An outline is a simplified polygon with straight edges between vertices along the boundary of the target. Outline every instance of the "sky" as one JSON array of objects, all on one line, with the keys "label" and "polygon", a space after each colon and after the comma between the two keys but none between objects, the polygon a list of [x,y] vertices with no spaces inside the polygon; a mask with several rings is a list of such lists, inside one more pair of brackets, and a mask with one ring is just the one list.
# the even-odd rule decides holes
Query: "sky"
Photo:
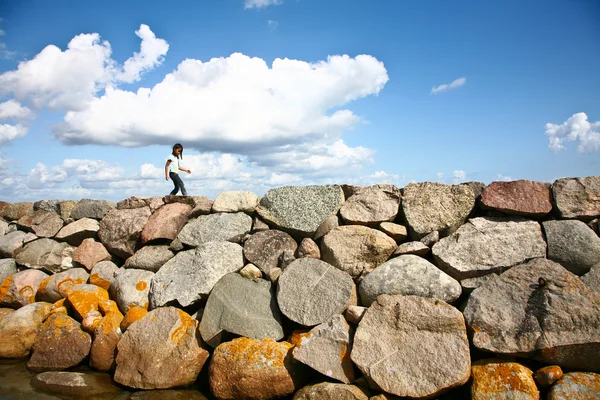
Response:
[{"label": "sky", "polygon": [[488,1],[370,0],[243,0],[149,1],[0,0],[0,200],[7,202],[89,198],[118,200],[133,196],[167,195],[174,185],[165,179],[165,162],[175,142],[184,145],[182,165],[193,173],[181,175],[190,195],[215,197],[226,190],[249,190],[262,197],[269,189],[286,185],[341,184],[369,185],[388,182],[402,188],[410,182],[435,181],[450,184],[472,181],[491,182],[524,179],[548,182],[564,177],[600,175],[600,2],[593,0],[492,0]]}]

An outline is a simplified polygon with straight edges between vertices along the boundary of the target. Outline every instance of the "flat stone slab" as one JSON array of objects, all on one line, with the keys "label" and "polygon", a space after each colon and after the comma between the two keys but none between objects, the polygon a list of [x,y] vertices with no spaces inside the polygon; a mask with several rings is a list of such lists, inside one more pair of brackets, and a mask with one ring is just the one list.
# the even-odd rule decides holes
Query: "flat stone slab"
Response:
[{"label": "flat stone slab", "polygon": [[122,388],[112,383],[112,379],[109,374],[58,371],[50,371],[38,374],[32,378],[31,385],[42,392],[78,398],[108,398],[115,397],[123,392]]},{"label": "flat stone slab", "polygon": [[58,240],[65,241],[74,246],[79,246],[85,239],[96,237],[100,227],[99,223],[97,220],[89,218],[82,218],[65,226],[56,234],[55,238]]},{"label": "flat stone slab", "polygon": [[392,257],[396,257],[409,254],[424,257],[430,252],[430,248],[420,241],[413,241],[400,244],[392,254]]},{"label": "flat stone slab", "polygon": [[221,213],[217,214],[203,215],[191,220],[183,227],[177,238],[184,244],[191,247],[196,247],[204,243],[215,241],[228,241],[238,243],[252,229],[252,217],[244,213]]},{"label": "flat stone slab", "polygon": [[581,178],[565,178],[556,180],[552,186],[553,197],[560,216],[564,218],[592,219],[600,215],[600,176],[592,176]]},{"label": "flat stone slab", "polygon": [[116,207],[116,203],[111,201],[104,200],[82,199],[77,203],[75,208],[70,212],[70,217],[76,220],[84,218],[89,218],[93,219],[100,220],[105,217],[108,213]]},{"label": "flat stone slab", "polygon": [[559,263],[568,270],[578,275],[582,275],[588,272],[594,265],[600,265],[600,238],[583,222],[576,220],[555,220],[553,221],[544,221],[542,224],[548,245],[548,258]]},{"label": "flat stone slab", "polygon": [[255,233],[246,239],[244,243],[244,255],[247,260],[257,266],[263,273],[268,274],[270,270],[279,266],[279,259],[286,250],[294,254],[298,246],[297,242],[288,234],[282,231],[273,229]]},{"label": "flat stone slab", "polygon": [[549,214],[552,210],[552,198],[550,184],[526,180],[518,180],[507,182],[493,182],[484,189],[481,196],[481,204],[484,209],[493,209],[504,213],[532,217],[541,217]]},{"label": "flat stone slab", "polygon": [[238,212],[253,213],[258,205],[259,199],[257,195],[248,191],[226,191],[220,193],[215,200],[212,206],[212,213],[218,213],[227,212],[234,213]]}]

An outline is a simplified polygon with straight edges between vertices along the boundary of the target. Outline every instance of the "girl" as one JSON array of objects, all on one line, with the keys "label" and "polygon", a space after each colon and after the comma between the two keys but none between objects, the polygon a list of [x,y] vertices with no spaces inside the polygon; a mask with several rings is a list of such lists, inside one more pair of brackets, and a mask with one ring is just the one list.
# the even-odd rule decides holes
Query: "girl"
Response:
[{"label": "girl", "polygon": [[165,167],[165,176],[167,181],[171,178],[173,182],[175,187],[170,193],[170,195],[176,195],[181,188],[182,195],[188,195],[186,190],[183,182],[179,176],[179,170],[186,172],[190,175],[191,170],[183,168],[179,165],[179,160],[182,159],[183,146],[179,143],[176,143],[173,147],[171,155],[167,159]]}]

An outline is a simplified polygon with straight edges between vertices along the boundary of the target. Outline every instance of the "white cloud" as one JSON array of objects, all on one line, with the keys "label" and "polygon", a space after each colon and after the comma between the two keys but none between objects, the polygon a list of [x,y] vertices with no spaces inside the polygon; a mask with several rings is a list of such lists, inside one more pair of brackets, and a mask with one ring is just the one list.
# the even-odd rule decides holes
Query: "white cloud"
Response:
[{"label": "white cloud", "polygon": [[271,5],[277,5],[282,4],[283,0],[245,0],[244,3],[244,7],[245,9],[254,8],[263,8],[267,7]]},{"label": "white cloud", "polygon": [[435,94],[443,92],[448,90],[457,88],[463,86],[466,82],[466,77],[462,77],[455,80],[448,84],[440,84],[442,85],[432,87],[431,92],[431,94]]},{"label": "white cloud", "polygon": [[81,182],[106,182],[120,179],[124,171],[123,168],[116,164],[111,164],[101,160],[75,159],[65,159],[60,167],[70,175],[68,176],[74,176]]},{"label": "white cloud", "polygon": [[142,179],[158,179],[162,177],[164,177],[165,171],[164,173],[164,168],[158,168],[154,166],[155,165],[148,163],[144,163],[140,168],[140,174],[139,174]]},{"label": "white cloud", "polygon": [[573,115],[561,124],[546,123],[545,132],[548,137],[550,150],[557,152],[566,148],[564,143],[574,141],[578,142],[577,150],[580,152],[591,152],[600,150],[600,121],[594,122],[589,122],[588,117],[585,113],[581,112]]},{"label": "white cloud", "polygon": [[468,180],[467,173],[463,170],[456,170],[451,173],[451,174],[450,178],[453,183],[456,184],[462,183],[467,181]]},{"label": "white cloud", "polygon": [[277,28],[279,24],[277,21],[273,20],[268,20],[267,23],[270,29],[271,28],[273,30]]},{"label": "white cloud", "polygon": [[8,124],[0,124],[0,146],[8,142],[24,137],[28,131],[28,127],[21,124],[12,125]]},{"label": "white cloud", "polygon": [[42,163],[37,162],[35,168],[31,169],[28,174],[27,183],[27,187],[31,189],[35,189],[53,187],[58,183],[63,182],[67,179],[67,173],[62,168],[56,166],[52,168],[51,172],[49,172],[46,166]]},{"label": "white cloud", "polygon": [[5,102],[0,103],[0,120],[11,119],[30,119],[35,116],[33,112],[27,107],[23,106],[18,102],[13,99],[11,99]]},{"label": "white cloud", "polygon": [[496,181],[513,181],[513,178],[509,176],[501,175],[503,174],[497,174]]},{"label": "white cloud", "polygon": [[161,64],[169,48],[168,43],[163,39],[157,38],[147,25],[142,24],[139,30],[135,31],[136,35],[142,39],[139,53],[134,53],[134,56],[125,61],[122,72],[117,75],[117,79],[124,82],[134,82],[140,80],[142,72],[152,69]]}]

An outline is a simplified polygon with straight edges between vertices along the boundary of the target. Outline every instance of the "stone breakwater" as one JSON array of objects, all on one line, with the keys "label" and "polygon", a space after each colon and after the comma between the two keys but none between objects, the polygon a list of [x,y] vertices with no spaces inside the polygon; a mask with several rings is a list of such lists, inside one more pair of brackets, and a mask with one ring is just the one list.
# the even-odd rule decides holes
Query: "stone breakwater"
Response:
[{"label": "stone breakwater", "polygon": [[84,373],[68,371],[84,363],[127,388],[153,390],[185,387],[203,379],[206,392],[218,399],[330,399],[455,398],[583,399],[600,398],[600,177],[559,179],[552,184],[521,181],[448,185],[430,182],[410,184],[401,189],[391,185],[361,187],[344,185],[272,188],[263,198],[243,191],[222,192],[215,200],[196,196],[132,197],[117,203],[100,200],[61,201],[45,200],[34,203],[0,203],[0,358],[28,358],[27,368],[38,373],[32,381],[39,390],[85,396],[116,394],[110,379],[101,385]]}]

